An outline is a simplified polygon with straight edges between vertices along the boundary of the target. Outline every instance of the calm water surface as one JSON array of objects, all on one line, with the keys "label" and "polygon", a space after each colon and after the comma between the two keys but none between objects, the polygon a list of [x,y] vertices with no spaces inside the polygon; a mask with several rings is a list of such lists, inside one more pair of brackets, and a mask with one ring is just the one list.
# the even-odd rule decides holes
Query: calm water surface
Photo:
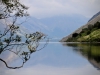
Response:
[{"label": "calm water surface", "polygon": [[[67,43],[51,42],[53,43],[49,43],[47,47],[40,51],[38,51],[32,54],[31,59],[27,62],[25,64],[23,68],[14,70],[8,69],[4,66],[2,65],[4,65],[1,61],[0,64],[0,75],[100,75],[100,45],[98,44],[90,44],[82,43],[84,44],[76,43]],[[16,61],[16,63],[13,62],[13,63],[18,65],[22,62]],[[11,56],[12,55],[8,56],[11,57]]]}]

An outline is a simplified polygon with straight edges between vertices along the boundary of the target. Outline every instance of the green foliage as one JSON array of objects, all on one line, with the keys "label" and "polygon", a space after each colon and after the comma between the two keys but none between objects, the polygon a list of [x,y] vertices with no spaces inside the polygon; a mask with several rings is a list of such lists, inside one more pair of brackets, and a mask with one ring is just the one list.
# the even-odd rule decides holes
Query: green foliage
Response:
[{"label": "green foliage", "polygon": [[82,30],[79,34],[78,33],[76,37],[76,33],[72,34],[72,37],[67,39],[67,42],[78,42],[76,41],[81,42],[100,42],[100,22],[97,22],[93,25],[88,25],[88,27],[83,29]]},{"label": "green foliage", "polygon": [[100,22],[96,22],[93,26],[95,28],[100,29]]},{"label": "green foliage", "polygon": [[77,33],[74,33],[73,32],[72,37],[76,37],[80,34]]}]

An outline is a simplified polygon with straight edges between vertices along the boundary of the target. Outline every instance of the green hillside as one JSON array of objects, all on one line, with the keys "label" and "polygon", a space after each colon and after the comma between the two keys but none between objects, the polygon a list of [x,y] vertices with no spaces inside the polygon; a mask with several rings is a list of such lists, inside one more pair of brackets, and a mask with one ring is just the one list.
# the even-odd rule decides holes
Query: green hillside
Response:
[{"label": "green hillside", "polygon": [[74,33],[71,35],[73,36],[69,38],[65,41],[68,42],[100,42],[100,22],[97,22],[93,25],[88,25],[88,27],[83,29],[82,30],[80,33]]}]

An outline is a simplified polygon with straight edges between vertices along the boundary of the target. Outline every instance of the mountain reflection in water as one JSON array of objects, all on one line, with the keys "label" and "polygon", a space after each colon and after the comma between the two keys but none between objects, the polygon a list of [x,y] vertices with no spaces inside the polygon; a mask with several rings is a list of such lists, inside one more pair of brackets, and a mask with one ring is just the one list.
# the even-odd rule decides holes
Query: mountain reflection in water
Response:
[{"label": "mountain reflection in water", "polygon": [[100,70],[100,43],[66,43],[62,44],[65,45],[73,47],[73,50],[79,53],[83,56],[88,59],[88,60],[93,66],[99,70]]},{"label": "mountain reflection in water", "polygon": [[[21,67],[23,68],[12,70],[14,69],[7,69],[4,64],[5,63],[0,62],[0,75],[100,75],[100,71],[96,69],[97,68],[99,69],[100,68],[99,65],[99,54],[100,54],[99,50],[99,46],[95,45],[92,46],[87,44],[81,44],[66,43],[62,45],[62,43],[58,42],[49,42],[47,46],[47,48],[46,46],[43,50],[36,52],[35,51],[33,55],[32,53],[30,60],[26,63],[25,63],[24,67]],[[15,58],[16,57],[12,54],[8,54],[8,51],[6,55],[6,53],[1,54],[1,56],[6,57],[5,60],[7,60],[9,64],[9,65],[14,66],[18,66],[22,63],[21,62],[19,59]],[[42,46],[43,46],[43,43],[39,44]],[[91,61],[92,65],[90,63]],[[93,66],[97,67],[95,68]],[[13,59],[14,58],[16,59]]]}]

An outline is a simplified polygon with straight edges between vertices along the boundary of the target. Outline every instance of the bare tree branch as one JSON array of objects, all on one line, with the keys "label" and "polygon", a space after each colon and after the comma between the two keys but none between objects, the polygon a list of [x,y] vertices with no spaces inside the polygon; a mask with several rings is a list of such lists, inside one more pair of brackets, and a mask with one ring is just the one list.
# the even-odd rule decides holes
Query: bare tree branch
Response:
[{"label": "bare tree branch", "polygon": [[[41,40],[45,39],[46,35],[45,35],[42,33],[37,31],[37,32],[26,34],[28,33],[23,33],[20,28],[20,25],[27,21],[27,16],[29,16],[26,10],[29,8],[19,2],[19,0],[0,0],[1,7],[0,8],[0,20],[3,19],[5,20],[5,24],[4,25],[6,26],[3,31],[4,32],[0,32],[0,54],[1,54],[6,51],[12,52],[13,53],[19,57],[21,59],[22,59],[23,62],[21,66],[17,67],[12,67],[8,66],[7,62],[1,58],[0,57],[0,61],[1,61],[5,64],[7,68],[13,69],[17,69],[23,67],[24,63],[26,63],[30,58],[32,53],[34,53],[34,52],[42,50],[45,46],[46,48],[46,46],[49,41],[49,39],[46,40],[46,42],[43,47],[37,50],[37,48],[38,48],[40,44],[39,44]],[[25,21],[24,21],[19,24],[17,24],[17,20],[20,18],[23,18],[21,17],[26,17]],[[10,23],[7,22],[7,20],[10,20]],[[18,33],[22,34],[24,36],[19,35]]]},{"label": "bare tree branch", "polygon": [[23,61],[23,64],[21,66],[17,67],[13,67],[7,66],[9,65],[5,62],[7,61],[4,61],[4,60],[0,58],[0,62],[1,61],[5,64],[7,68],[14,69],[18,69],[22,67],[23,67],[24,63]]}]

